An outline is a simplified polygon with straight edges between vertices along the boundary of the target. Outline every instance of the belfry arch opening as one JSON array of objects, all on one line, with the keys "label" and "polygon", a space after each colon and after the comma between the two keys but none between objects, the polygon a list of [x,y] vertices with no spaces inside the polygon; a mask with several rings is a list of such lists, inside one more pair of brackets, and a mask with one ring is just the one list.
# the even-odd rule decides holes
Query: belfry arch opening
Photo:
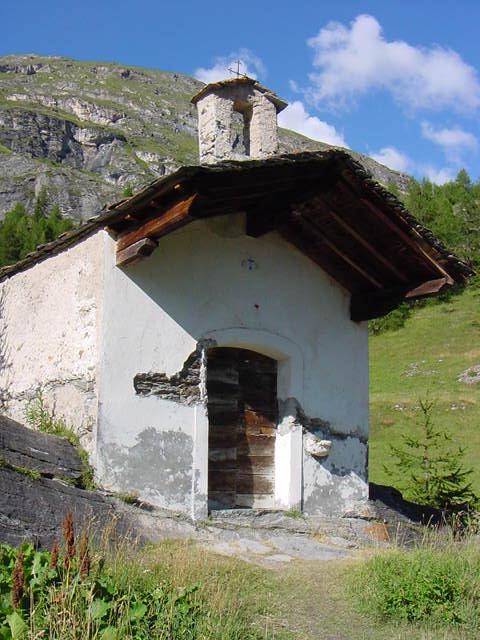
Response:
[{"label": "belfry arch opening", "polygon": [[274,508],[275,442],[278,418],[277,397],[277,361],[260,353],[245,349],[229,347],[217,347],[209,350],[207,356],[207,387],[209,430],[208,447],[208,496],[209,510],[240,508]]},{"label": "belfry arch opening", "polygon": [[252,106],[246,102],[240,101],[235,101],[233,104],[232,119],[232,148],[234,152],[241,155],[250,156],[251,152],[250,145],[250,127],[252,116]]}]

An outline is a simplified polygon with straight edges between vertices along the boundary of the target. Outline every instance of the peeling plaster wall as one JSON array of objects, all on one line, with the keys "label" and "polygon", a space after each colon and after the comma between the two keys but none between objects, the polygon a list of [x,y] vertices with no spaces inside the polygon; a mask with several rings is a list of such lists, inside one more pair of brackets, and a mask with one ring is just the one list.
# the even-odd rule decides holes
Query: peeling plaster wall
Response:
[{"label": "peeling plaster wall", "polygon": [[[160,506],[189,513],[196,518],[206,516],[208,441],[208,418],[201,393],[187,401],[175,393],[139,393],[138,378],[162,385],[181,371],[201,340],[212,340],[215,345],[251,348],[279,359],[279,395],[282,405],[276,458],[279,506],[299,506],[302,499],[308,513],[342,513],[367,497],[365,443],[368,436],[368,355],[366,323],[356,324],[349,319],[349,295],[314,264],[274,232],[255,240],[244,235],[244,216],[237,215],[196,222],[162,239],[157,250],[146,260],[122,269],[115,267],[115,242],[106,236],[105,291],[100,413],[98,431],[98,470],[104,483],[114,489],[134,492]],[[302,452],[302,432],[318,428],[319,424],[327,425],[333,442],[330,457],[318,460]]]},{"label": "peeling plaster wall", "polygon": [[327,515],[334,515],[339,513],[339,506],[341,514],[361,512],[362,508],[367,497],[366,489],[367,451],[367,445],[364,438],[360,438],[356,435],[348,436],[338,436],[322,429],[318,430],[306,431],[316,435],[321,439],[327,439],[332,442],[330,455],[318,460],[304,451],[303,456],[303,475],[304,479],[303,496],[303,508],[305,513],[310,514],[321,513]]},{"label": "peeling plaster wall", "polygon": [[61,417],[79,433],[83,444],[91,453],[94,448],[94,428],[96,424],[98,400],[97,375],[99,355],[99,325],[101,321],[103,289],[103,232],[99,232],[79,244],[16,275],[0,284],[0,411],[12,418],[24,423],[26,407],[41,388],[48,408]]}]

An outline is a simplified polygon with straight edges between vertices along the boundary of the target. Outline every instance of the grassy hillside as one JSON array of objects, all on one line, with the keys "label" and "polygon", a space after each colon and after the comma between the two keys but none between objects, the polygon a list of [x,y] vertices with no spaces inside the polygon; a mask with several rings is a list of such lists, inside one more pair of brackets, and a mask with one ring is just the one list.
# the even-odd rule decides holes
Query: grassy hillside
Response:
[{"label": "grassy hillside", "polygon": [[383,466],[392,467],[389,444],[400,445],[402,433],[415,433],[419,418],[418,399],[428,396],[436,402],[434,413],[435,424],[452,432],[455,442],[466,448],[466,463],[475,469],[474,482],[476,491],[480,494],[480,384],[467,384],[458,380],[460,374],[470,367],[480,364],[480,286],[472,284],[461,294],[444,303],[430,302],[425,307],[415,311],[402,328],[372,337],[370,343],[371,410],[370,477],[373,482],[391,484],[402,489],[401,478],[388,476]]}]

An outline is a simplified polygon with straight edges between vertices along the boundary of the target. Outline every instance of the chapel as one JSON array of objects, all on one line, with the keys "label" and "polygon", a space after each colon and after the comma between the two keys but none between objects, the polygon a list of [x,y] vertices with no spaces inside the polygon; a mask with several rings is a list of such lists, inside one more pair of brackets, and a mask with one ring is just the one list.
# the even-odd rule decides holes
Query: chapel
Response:
[{"label": "chapel", "polygon": [[287,103],[251,78],[241,77],[206,85],[192,100],[198,111],[200,164],[181,168],[101,211],[97,216],[0,272],[0,411],[23,422],[25,409],[40,391],[49,409],[75,428],[89,454],[98,482],[107,489],[136,494],[141,500],[200,520],[215,509],[293,509],[316,515],[342,515],[361,507],[368,498],[368,320],[384,315],[404,301],[435,295],[468,278],[470,269],[454,256],[345,150],[278,155],[277,115]]}]

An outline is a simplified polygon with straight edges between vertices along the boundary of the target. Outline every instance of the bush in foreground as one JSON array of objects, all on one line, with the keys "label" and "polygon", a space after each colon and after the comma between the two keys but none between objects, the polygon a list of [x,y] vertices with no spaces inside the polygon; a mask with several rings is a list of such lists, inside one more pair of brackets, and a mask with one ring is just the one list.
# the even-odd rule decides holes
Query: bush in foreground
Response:
[{"label": "bush in foreground", "polygon": [[472,543],[458,545],[453,543],[442,548],[430,545],[408,552],[397,551],[375,556],[357,569],[354,575],[354,592],[361,610],[382,620],[403,621],[438,625],[442,627],[453,625],[462,626],[468,629],[478,629],[480,624],[480,548]]}]

